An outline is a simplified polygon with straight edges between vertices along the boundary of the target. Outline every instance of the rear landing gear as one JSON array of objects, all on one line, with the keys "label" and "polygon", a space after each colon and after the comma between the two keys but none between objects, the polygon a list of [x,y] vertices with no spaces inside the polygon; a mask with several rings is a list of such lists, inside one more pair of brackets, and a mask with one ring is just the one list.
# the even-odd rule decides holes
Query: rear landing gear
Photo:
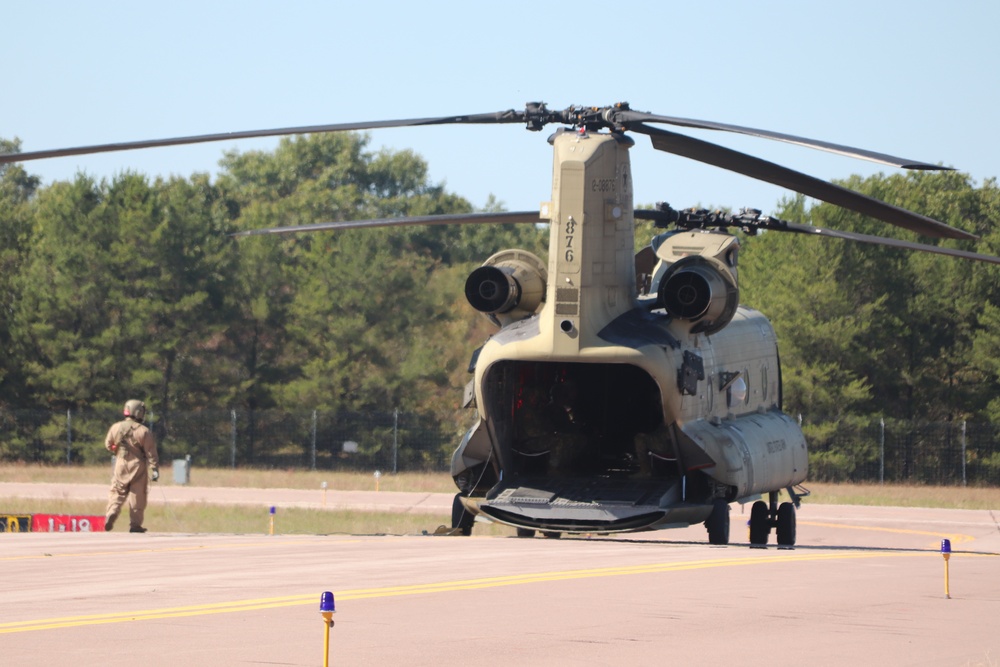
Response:
[{"label": "rear landing gear", "polygon": [[453,502],[452,513],[452,529],[459,534],[466,536],[471,535],[475,517],[464,505],[461,501],[461,493],[455,495]]},{"label": "rear landing gear", "polygon": [[778,492],[770,492],[768,504],[763,501],[756,501],[751,508],[751,513],[749,525],[749,539],[751,548],[765,548],[772,526],[776,531],[776,540],[779,548],[793,548],[796,540],[796,519],[795,506],[793,502],[785,502],[778,505]]},{"label": "rear landing gear", "polygon": [[751,513],[749,525],[749,540],[752,548],[762,548],[766,547],[770,530],[770,522],[767,504],[763,501],[756,501],[751,508]]},{"label": "rear landing gear", "polygon": [[716,499],[713,503],[713,507],[712,512],[709,517],[704,523],[708,532],[709,543],[713,545],[727,545],[729,542],[730,526],[729,505],[724,499]]},{"label": "rear landing gear", "polygon": [[796,533],[796,525],[795,506],[790,502],[784,502],[778,507],[776,523],[776,537],[779,548],[783,547],[790,548],[795,545]]}]

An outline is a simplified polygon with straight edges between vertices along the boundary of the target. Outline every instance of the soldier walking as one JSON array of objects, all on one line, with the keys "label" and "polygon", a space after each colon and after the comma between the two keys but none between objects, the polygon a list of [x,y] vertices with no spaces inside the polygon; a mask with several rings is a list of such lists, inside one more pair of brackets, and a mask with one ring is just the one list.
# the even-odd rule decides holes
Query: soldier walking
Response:
[{"label": "soldier walking", "polygon": [[130,532],[137,533],[147,532],[143,526],[144,514],[148,496],[149,481],[157,481],[159,476],[157,448],[153,434],[143,423],[146,411],[144,402],[132,399],[125,403],[123,412],[125,419],[112,425],[107,435],[105,443],[106,448],[115,455],[115,462],[106,514],[105,531],[111,531],[126,499],[129,503]]}]

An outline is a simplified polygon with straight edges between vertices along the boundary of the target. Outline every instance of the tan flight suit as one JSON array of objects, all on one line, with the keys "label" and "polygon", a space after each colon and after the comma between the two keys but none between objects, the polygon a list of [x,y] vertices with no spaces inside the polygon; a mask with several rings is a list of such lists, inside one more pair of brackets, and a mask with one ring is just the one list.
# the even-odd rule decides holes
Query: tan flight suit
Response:
[{"label": "tan flight suit", "polygon": [[112,525],[117,518],[122,506],[127,498],[129,502],[130,531],[141,532],[147,502],[150,471],[158,471],[158,456],[154,436],[148,428],[130,417],[113,425],[108,432],[105,443],[107,449],[116,455],[111,487],[106,512],[106,525]]}]

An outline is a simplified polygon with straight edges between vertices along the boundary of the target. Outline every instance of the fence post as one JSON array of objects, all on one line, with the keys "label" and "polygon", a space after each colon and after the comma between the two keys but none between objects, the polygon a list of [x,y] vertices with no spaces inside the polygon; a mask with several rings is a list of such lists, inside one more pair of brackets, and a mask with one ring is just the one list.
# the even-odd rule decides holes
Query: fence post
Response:
[{"label": "fence post", "polygon": [[885,425],[884,418],[880,417],[880,484],[884,484],[885,451]]},{"label": "fence post", "polygon": [[316,440],[317,436],[317,411],[314,409],[312,413],[311,434],[311,470],[316,471],[316,459],[317,455],[316,448],[317,444]]},{"label": "fence post", "polygon": [[394,418],[393,441],[393,463],[392,470],[393,474],[397,474],[398,446],[398,415],[399,413],[398,408],[394,410]]},{"label": "fence post", "polygon": [[237,418],[235,409],[231,409],[231,468],[235,469],[236,465],[236,448],[237,426]]},{"label": "fence post", "polygon": [[67,449],[66,450],[66,462],[68,466],[71,462],[72,436],[72,418],[70,409],[67,409],[66,416]]},{"label": "fence post", "polygon": [[962,467],[962,485],[967,486],[966,468],[967,464],[967,452],[966,429],[966,421],[963,419],[961,430]]}]

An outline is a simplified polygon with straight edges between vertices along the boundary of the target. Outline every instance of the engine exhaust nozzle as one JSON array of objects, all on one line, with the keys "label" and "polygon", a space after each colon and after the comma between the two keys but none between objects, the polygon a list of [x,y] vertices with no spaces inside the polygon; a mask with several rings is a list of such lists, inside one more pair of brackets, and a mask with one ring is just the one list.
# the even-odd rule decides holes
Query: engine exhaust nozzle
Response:
[{"label": "engine exhaust nozzle", "polygon": [[491,314],[508,312],[518,305],[521,295],[521,287],[513,275],[513,271],[506,272],[495,266],[481,266],[473,271],[469,276],[465,286],[465,295],[470,304],[478,311]]},{"label": "engine exhaust nozzle", "polygon": [[481,312],[496,325],[502,327],[533,315],[545,299],[547,273],[544,263],[535,255],[525,250],[511,249],[496,253],[470,274],[465,284],[465,295],[472,307]]}]

